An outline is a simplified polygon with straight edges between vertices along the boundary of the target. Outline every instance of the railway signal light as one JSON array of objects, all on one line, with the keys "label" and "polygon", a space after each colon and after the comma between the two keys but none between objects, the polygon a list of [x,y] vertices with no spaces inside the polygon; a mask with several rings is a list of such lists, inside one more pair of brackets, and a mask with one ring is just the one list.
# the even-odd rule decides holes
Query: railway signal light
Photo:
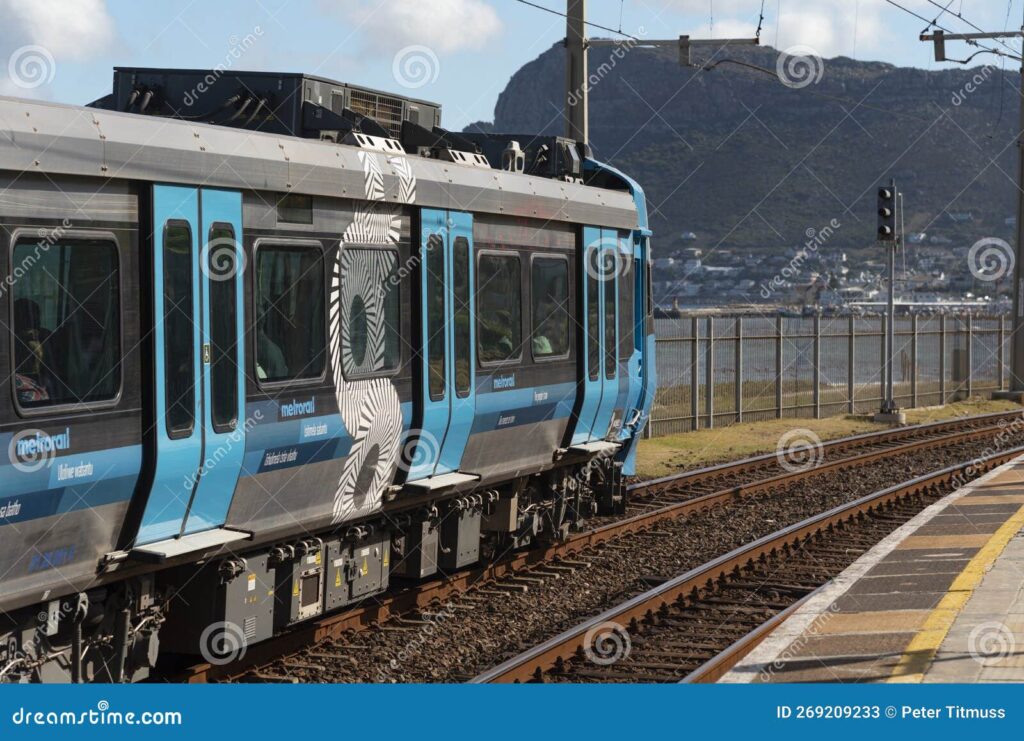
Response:
[{"label": "railway signal light", "polygon": [[896,242],[896,192],[894,186],[883,186],[878,189],[878,228],[877,235],[880,242]]}]

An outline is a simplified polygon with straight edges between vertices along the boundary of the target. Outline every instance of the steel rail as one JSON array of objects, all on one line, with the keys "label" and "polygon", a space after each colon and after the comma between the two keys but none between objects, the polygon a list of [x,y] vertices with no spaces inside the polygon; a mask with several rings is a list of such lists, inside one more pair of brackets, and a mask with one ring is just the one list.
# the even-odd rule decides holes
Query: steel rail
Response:
[{"label": "steel rail", "polygon": [[[471,683],[526,682],[542,678],[544,673],[564,663],[584,649],[587,635],[591,629],[608,622],[626,626],[679,600],[693,599],[713,590],[716,581],[765,557],[771,557],[789,546],[797,547],[809,537],[820,534],[861,514],[868,513],[883,505],[948,483],[958,474],[972,467],[978,471],[987,471],[1024,453],[1024,445],[1017,448],[955,465],[915,478],[826,511],[744,545],[611,608],[475,677]],[[721,662],[715,671],[724,673],[725,662]],[[732,652],[737,659],[744,654],[737,649]]]}]

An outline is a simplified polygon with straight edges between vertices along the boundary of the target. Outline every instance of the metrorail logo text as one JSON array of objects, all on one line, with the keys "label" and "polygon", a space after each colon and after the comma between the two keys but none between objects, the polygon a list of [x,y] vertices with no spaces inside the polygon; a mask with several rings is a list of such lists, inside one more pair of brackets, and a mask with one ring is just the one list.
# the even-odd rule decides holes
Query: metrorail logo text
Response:
[{"label": "metrorail logo text", "polygon": [[132,725],[155,726],[179,726],[183,724],[182,712],[176,711],[158,711],[126,712],[110,710],[107,700],[100,700],[95,708],[83,711],[34,711],[21,707],[12,714],[11,720],[14,725],[23,726],[115,726]]}]

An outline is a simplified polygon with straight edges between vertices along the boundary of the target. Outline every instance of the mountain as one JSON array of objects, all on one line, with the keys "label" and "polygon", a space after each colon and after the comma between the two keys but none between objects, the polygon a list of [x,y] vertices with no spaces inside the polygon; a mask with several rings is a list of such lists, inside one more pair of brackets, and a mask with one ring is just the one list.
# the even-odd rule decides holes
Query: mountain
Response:
[{"label": "mountain", "polygon": [[[771,48],[731,49],[716,56],[711,70],[682,67],[673,49],[595,47],[591,51],[590,127],[594,156],[634,176],[646,190],[658,250],[663,256],[685,245],[705,249],[790,250],[835,219],[840,225],[828,244],[852,249],[872,245],[876,227],[876,187],[894,176],[905,197],[907,233],[925,231],[942,246],[926,242],[921,250],[967,245],[982,237],[1013,238],[1005,219],[1016,215],[1018,72],[996,66],[930,71],[848,59],[781,58],[791,66],[810,61],[812,83],[800,88],[784,85],[777,71],[781,53]],[[516,72],[498,98],[493,122],[471,125],[467,130],[490,127],[499,132],[563,133],[564,48],[557,44]],[[697,242],[682,242],[683,232],[697,233]]]}]

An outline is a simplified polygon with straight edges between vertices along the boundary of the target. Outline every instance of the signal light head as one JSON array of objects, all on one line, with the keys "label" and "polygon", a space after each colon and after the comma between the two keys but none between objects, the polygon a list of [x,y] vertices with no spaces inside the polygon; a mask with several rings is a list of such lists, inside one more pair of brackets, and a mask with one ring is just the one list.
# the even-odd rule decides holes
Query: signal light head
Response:
[{"label": "signal light head", "polygon": [[886,200],[891,200],[893,197],[892,189],[883,187],[879,189],[878,194],[879,199]]}]

